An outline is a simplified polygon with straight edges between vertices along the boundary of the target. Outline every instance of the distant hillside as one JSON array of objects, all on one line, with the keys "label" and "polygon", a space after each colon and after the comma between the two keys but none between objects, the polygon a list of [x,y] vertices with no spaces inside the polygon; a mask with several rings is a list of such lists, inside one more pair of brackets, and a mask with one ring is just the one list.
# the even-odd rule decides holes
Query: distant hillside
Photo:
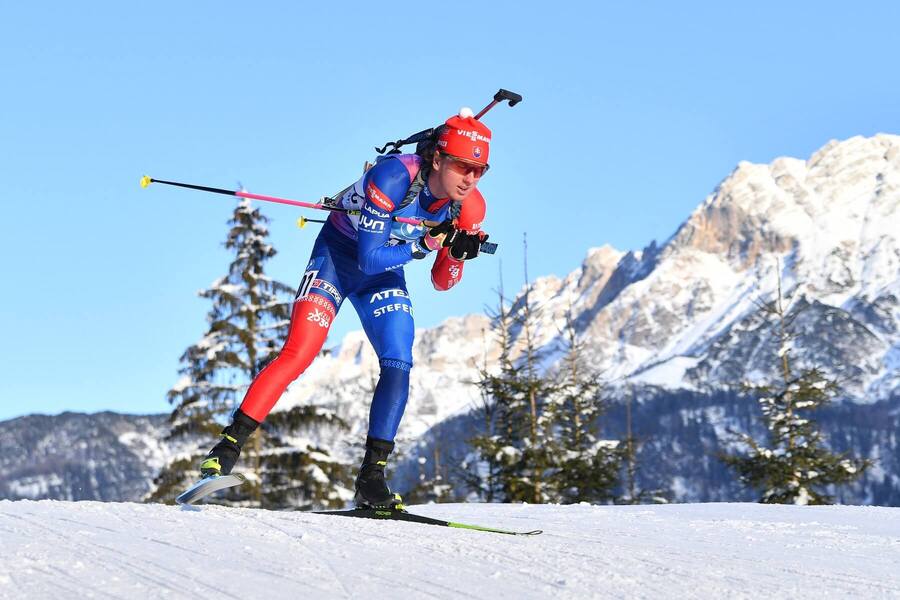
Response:
[{"label": "distant hillside", "polygon": [[163,440],[168,431],[165,415],[126,415],[109,412],[85,414],[67,412],[56,416],[32,415],[0,422],[0,498],[13,499],[103,500],[118,501],[139,500],[150,488],[152,479],[173,451]]}]

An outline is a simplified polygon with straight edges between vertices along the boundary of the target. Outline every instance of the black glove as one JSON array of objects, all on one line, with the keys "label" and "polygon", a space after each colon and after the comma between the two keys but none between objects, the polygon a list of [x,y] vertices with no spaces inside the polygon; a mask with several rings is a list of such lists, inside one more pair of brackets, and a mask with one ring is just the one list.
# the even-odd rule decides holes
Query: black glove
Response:
[{"label": "black glove", "polygon": [[460,240],[470,234],[458,229],[451,219],[446,219],[438,225],[430,229],[426,235],[431,237],[429,247],[437,248],[434,244],[435,240],[438,236],[443,235],[441,247],[452,247],[462,244],[466,244]]},{"label": "black glove", "polygon": [[446,219],[434,227],[430,228],[426,235],[436,238],[439,236],[444,235],[442,246],[446,247],[450,245],[450,241],[454,238],[458,231],[453,223],[451,219]]},{"label": "black glove", "polygon": [[457,230],[451,219],[447,219],[435,226],[430,228],[426,233],[413,243],[412,254],[414,259],[420,259],[425,257],[432,251],[444,246],[445,247],[450,246],[451,242],[457,234]]},{"label": "black glove", "polygon": [[444,244],[450,247],[449,253],[451,257],[457,260],[470,260],[478,256],[481,244],[488,239],[488,235],[481,233],[468,233],[464,231],[458,231],[452,240],[450,244]]}]

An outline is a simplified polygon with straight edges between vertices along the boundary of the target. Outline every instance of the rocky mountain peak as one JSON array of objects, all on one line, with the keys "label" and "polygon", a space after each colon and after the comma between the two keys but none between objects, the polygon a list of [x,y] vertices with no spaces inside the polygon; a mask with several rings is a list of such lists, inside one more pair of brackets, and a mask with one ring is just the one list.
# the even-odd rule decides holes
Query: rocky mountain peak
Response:
[{"label": "rocky mountain peak", "polygon": [[761,257],[788,252],[798,245],[817,244],[827,232],[826,244],[841,246],[835,237],[843,234],[848,238],[872,232],[864,229],[869,219],[876,216],[896,215],[896,191],[900,173],[900,136],[881,134],[870,138],[856,137],[842,142],[831,141],[805,161],[793,158],[779,158],[767,165],[742,162],[693,213],[672,239],[668,252],[673,253],[682,248],[692,248],[721,256],[739,271],[751,268]]}]

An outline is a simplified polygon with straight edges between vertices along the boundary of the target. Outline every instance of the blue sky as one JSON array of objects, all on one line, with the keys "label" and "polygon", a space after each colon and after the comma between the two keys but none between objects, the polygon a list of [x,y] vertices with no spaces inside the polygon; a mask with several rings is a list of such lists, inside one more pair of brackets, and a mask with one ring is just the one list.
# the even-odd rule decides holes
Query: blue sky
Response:
[{"label": "blue sky", "polygon": [[[155,3],[7,3],[0,11],[0,74],[0,180],[3,221],[3,289],[0,305],[0,419],[35,412],[114,410],[133,413],[166,411],[165,392],[175,382],[179,354],[204,332],[207,304],[195,294],[225,272],[229,258],[221,246],[233,204],[227,197],[161,187],[139,188],[140,175],[200,183],[309,200],[334,192],[357,178],[373,147],[440,122],[465,104],[480,109],[500,86],[524,94],[523,104],[492,110],[485,122],[493,129],[492,170],[479,185],[489,204],[485,227],[501,253],[467,264],[464,282],[445,295],[431,290],[424,263],[406,269],[419,326],[431,326],[452,315],[480,311],[494,300],[500,263],[508,290],[523,283],[521,233],[528,231],[530,275],[565,274],[578,267],[589,248],[606,244],[633,250],[666,238],[740,161],[768,162],[783,155],[805,158],[829,140],[900,130],[900,82],[896,76],[897,3],[761,2],[717,6],[712,3],[545,3],[344,3],[307,7],[299,3],[269,3],[262,7],[228,2]],[[278,256],[270,263],[269,274],[294,286],[302,273],[316,233],[294,227],[300,210],[265,204]],[[329,345],[360,325],[348,305],[336,321]]]}]

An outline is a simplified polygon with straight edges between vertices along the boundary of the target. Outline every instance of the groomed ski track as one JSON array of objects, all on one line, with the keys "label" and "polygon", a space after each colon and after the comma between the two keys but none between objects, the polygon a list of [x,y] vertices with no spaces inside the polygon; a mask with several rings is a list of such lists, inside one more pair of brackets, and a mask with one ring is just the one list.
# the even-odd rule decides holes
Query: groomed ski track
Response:
[{"label": "groomed ski track", "polygon": [[131,503],[0,501],[0,598],[336,598],[724,598],[900,598],[900,509],[868,507],[805,507],[722,504],[654,506],[436,505],[413,507],[411,511],[438,518],[518,530],[544,529],[543,536],[519,537],[398,522],[387,522],[300,513],[204,506],[189,508]]}]

